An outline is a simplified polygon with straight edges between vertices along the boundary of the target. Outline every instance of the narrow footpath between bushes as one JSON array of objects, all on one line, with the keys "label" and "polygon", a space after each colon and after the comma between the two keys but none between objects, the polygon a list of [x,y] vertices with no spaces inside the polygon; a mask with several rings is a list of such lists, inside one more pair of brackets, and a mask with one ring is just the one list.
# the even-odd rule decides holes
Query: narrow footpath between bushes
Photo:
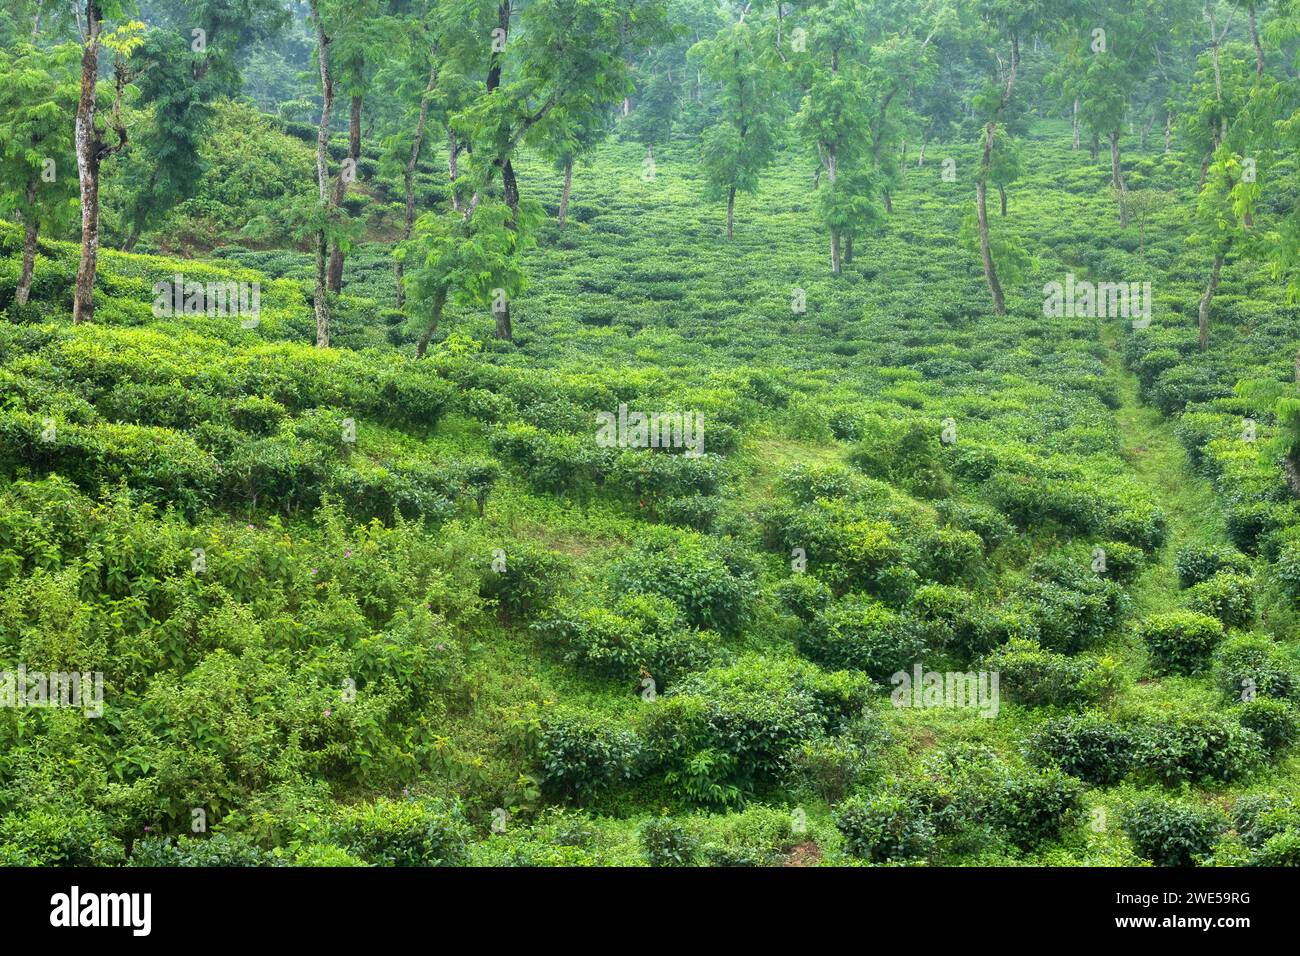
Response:
[{"label": "narrow footpath between bushes", "polygon": [[1140,402],[1137,377],[1125,366],[1121,348],[1122,327],[1114,320],[1101,320],[1100,340],[1108,351],[1104,361],[1119,398],[1119,406],[1114,412],[1122,454],[1130,475],[1165,513],[1168,524],[1168,543],[1131,589],[1134,619],[1179,608],[1179,584],[1173,561],[1179,548],[1198,543],[1228,544],[1223,515],[1209,481],[1194,474],[1186,450],[1176,436],[1172,423],[1157,409]]}]

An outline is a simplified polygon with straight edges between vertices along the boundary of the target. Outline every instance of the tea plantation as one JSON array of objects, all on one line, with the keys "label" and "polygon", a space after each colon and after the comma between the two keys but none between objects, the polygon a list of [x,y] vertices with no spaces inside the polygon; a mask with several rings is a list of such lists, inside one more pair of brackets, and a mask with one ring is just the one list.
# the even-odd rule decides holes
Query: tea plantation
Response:
[{"label": "tea plantation", "polygon": [[[1294,865],[1300,862],[1300,517],[1295,374],[1300,314],[1270,261],[1243,244],[1227,249],[1203,352],[1196,321],[1209,263],[1192,236],[1199,202],[1195,163],[1158,134],[1123,133],[1125,187],[1150,207],[1121,225],[1107,150],[1073,149],[1070,119],[1043,108],[1017,131],[1020,173],[989,211],[1006,299],[1005,315],[993,307],[971,216],[983,145],[975,134],[901,145],[887,212],[857,234],[832,273],[815,153],[783,126],[755,190],[735,194],[733,236],[690,136],[647,147],[619,127],[574,164],[566,223],[556,222],[565,172],[531,143],[514,152],[512,173],[538,221],[510,297],[511,340],[487,302],[449,296],[420,359],[432,306],[417,291],[398,309],[392,250],[403,222],[402,170],[367,142],[349,212],[360,226],[331,304],[329,348],[315,348],[315,254],[272,199],[314,192],[315,128],[222,100],[195,193],[145,229],[135,253],[100,248],[93,320],[73,323],[80,246],[67,231],[39,237],[29,301],[18,301],[25,228],[0,222],[0,671],[103,673],[102,715],[80,707],[0,706],[0,864],[33,866]],[[1044,313],[1045,285],[1071,280],[1149,282],[1151,318]],[[696,418],[703,454],[597,441],[598,421],[621,410]],[[156,283],[256,283],[258,318],[158,312]],[[445,151],[436,140],[414,168],[420,210],[450,202]],[[1284,188],[1254,211],[1257,231],[1279,230],[1298,193]],[[126,223],[126,204],[110,190],[105,211],[111,231]],[[954,705],[953,678],[983,692]]]}]

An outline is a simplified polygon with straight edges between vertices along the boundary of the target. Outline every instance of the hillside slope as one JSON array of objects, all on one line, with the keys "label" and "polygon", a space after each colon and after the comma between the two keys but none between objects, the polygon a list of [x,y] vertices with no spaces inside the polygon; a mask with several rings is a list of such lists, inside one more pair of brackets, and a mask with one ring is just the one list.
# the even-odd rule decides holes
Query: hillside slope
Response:
[{"label": "hillside slope", "polygon": [[[253,268],[265,254],[229,247],[204,261],[103,253],[95,325],[67,319],[76,248],[43,244],[31,306],[11,306],[21,235],[0,230],[0,664],[31,671],[102,671],[105,713],[0,709],[0,861],[1124,864],[1152,858],[1150,833],[1170,820],[1221,862],[1294,862],[1300,763],[1289,752],[1297,690],[1299,518],[1262,409],[1232,392],[1238,379],[1283,379],[1300,336],[1294,311],[1263,277],[1228,263],[1212,350],[1196,353],[1197,262],[1189,259],[1171,158],[1131,151],[1130,185],[1169,195],[1140,246],[1101,189],[1109,174],[1045,123],[1025,145],[1029,174],[1012,190],[1006,224],[1029,253],[1007,315],[993,316],[976,254],[960,236],[973,185],[943,181],[935,157],[953,156],[959,171],[974,168],[969,148],[931,149],[925,166],[911,165],[882,231],[834,278],[812,213],[811,169],[788,154],[754,196],[739,198],[734,240],[724,239],[725,208],[703,201],[691,155],[662,151],[654,180],[641,179],[640,151],[611,143],[578,168],[568,226],[546,225],[514,307],[514,344],[490,340],[491,316],[449,312],[429,359],[416,361],[413,325],[391,307],[391,272],[385,247],[364,245],[348,260],[333,349],[312,348],[309,262],[278,254],[274,280]],[[1153,282],[1154,322],[1137,331],[1124,318],[1044,317],[1042,286],[1066,275]],[[155,317],[153,283],[186,279],[261,283],[261,313],[254,328],[229,317]],[[698,414],[704,454],[606,446],[596,440],[599,413]],[[997,673],[1000,694],[983,707],[893,706],[896,671]],[[520,163],[522,190],[553,205],[560,185],[547,164]]]}]

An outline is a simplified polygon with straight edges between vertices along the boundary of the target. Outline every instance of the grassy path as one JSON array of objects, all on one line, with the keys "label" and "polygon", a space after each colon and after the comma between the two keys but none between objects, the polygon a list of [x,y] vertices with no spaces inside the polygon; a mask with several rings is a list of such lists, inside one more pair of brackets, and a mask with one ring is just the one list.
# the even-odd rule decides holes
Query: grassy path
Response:
[{"label": "grassy path", "polygon": [[[1226,541],[1224,519],[1210,482],[1194,474],[1185,450],[1175,435],[1173,425],[1156,409],[1139,402],[1137,377],[1125,367],[1120,349],[1120,328],[1112,322],[1101,327],[1100,339],[1107,349],[1105,364],[1118,392],[1119,406],[1114,413],[1120,446],[1127,473],[1165,513],[1168,525],[1168,543],[1129,589],[1132,600],[1131,621],[1139,621],[1149,615],[1179,608],[1180,592],[1174,561],[1177,550],[1190,544]],[[1128,628],[1108,649],[1140,683],[1139,697],[1159,693],[1162,681],[1144,681],[1146,654]]]},{"label": "grassy path", "polygon": [[1175,435],[1172,424],[1157,409],[1140,403],[1136,376],[1124,366],[1116,327],[1112,323],[1102,327],[1101,340],[1108,350],[1105,363],[1118,388],[1120,407],[1114,412],[1122,454],[1130,475],[1167,514],[1170,542],[1134,587],[1135,613],[1143,615],[1170,609],[1178,604],[1178,584],[1173,557],[1180,547],[1199,542],[1223,542],[1226,538],[1223,516],[1209,481],[1194,474],[1185,450]]}]

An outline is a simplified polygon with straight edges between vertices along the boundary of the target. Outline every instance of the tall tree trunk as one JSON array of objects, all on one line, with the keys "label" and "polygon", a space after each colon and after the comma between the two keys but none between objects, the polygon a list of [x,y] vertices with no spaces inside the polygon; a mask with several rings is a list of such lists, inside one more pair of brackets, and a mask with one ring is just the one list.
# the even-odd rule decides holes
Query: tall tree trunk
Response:
[{"label": "tall tree trunk", "polygon": [[494,337],[499,340],[509,341],[513,341],[513,333],[508,301],[502,310],[495,314],[495,324]]},{"label": "tall tree trunk", "polygon": [[456,183],[458,176],[458,156],[460,148],[455,131],[449,127],[448,132],[448,166],[452,208],[455,212],[460,210],[460,205],[456,187]]},{"label": "tall tree trunk", "polygon": [[431,314],[430,321],[418,342],[416,355],[417,359],[422,359],[425,355],[432,336],[437,331],[447,294],[443,291],[436,293],[431,304]]},{"label": "tall tree trunk", "polygon": [[[20,276],[14,299],[18,305],[25,305],[28,300],[33,279],[34,265],[38,234],[38,224],[34,214],[23,214],[24,235],[23,257]],[[36,181],[34,177],[28,184],[27,195],[27,210],[35,210],[36,194]]]},{"label": "tall tree trunk", "polygon": [[1118,131],[1112,131],[1109,138],[1110,144],[1112,179],[1112,185],[1117,192],[1119,204],[1121,226],[1128,226],[1128,213],[1125,182],[1123,177],[1120,159],[1119,140],[1119,135]]},{"label": "tall tree trunk", "polygon": [[[830,239],[831,247],[831,267],[833,276],[841,274],[840,239],[839,228],[832,227]],[[833,190],[837,176],[837,157],[833,147],[827,147],[825,163],[828,181]]]},{"label": "tall tree trunk", "polygon": [[1080,149],[1080,142],[1079,102],[1078,96],[1073,99],[1072,122],[1072,149],[1076,150]]},{"label": "tall tree trunk", "polygon": [[[511,227],[517,229],[519,218],[519,198],[517,182],[510,157],[508,153],[497,162],[501,172],[503,198],[513,214]],[[510,315],[510,304],[507,299],[500,311],[495,311],[495,338],[512,342],[512,325]],[[485,87],[489,95],[499,88],[502,70],[501,56],[495,49],[490,55]],[[498,25],[503,37],[508,35],[511,15],[511,0],[498,0]],[[472,211],[475,204],[472,199],[470,206]]]},{"label": "tall tree trunk", "polygon": [[852,263],[853,259],[853,236],[850,234],[845,236],[843,261],[846,265]]},{"label": "tall tree trunk", "polygon": [[[354,177],[360,155],[362,96],[353,94],[350,103],[349,141],[348,157],[351,161],[350,166]],[[344,261],[344,253],[337,238],[332,245],[328,273],[328,289],[337,295],[341,290]],[[342,169],[336,181],[333,203],[336,208],[341,206],[349,185]]]},{"label": "tall tree trunk", "polygon": [[[322,112],[318,130],[317,153],[318,195],[323,212],[329,201],[328,154],[328,135],[334,97],[333,81],[329,64],[329,39],[326,35],[320,14],[318,0],[311,0],[311,15],[315,22],[318,44],[318,56],[322,90]],[[317,328],[316,346],[322,348],[329,347],[330,321],[327,288],[327,235],[323,226],[317,231],[315,277],[313,304]]]},{"label": "tall tree trunk", "polygon": [[923,141],[920,148],[917,165],[918,167],[923,167],[926,149],[926,142]]},{"label": "tall tree trunk", "polygon": [[983,180],[977,182],[977,213],[981,256],[987,284],[993,300],[995,314],[1000,316],[1005,314],[1005,306],[1003,292],[998,279],[991,252],[986,202],[987,185]]},{"label": "tall tree trunk", "polygon": [[[429,76],[424,93],[421,98],[420,109],[411,149],[404,172],[404,200],[405,206],[403,230],[400,241],[404,242],[410,239],[413,228],[415,206],[413,180],[422,148],[426,128],[430,94],[434,91],[437,80],[437,48],[435,44],[429,53],[431,64]],[[400,258],[395,265],[396,303],[398,309],[403,308],[405,302],[404,267]]]},{"label": "tall tree trunk", "polygon": [[728,193],[727,218],[727,228],[726,232],[728,240],[733,237],[734,208],[736,191],[735,186],[730,186]]},{"label": "tall tree trunk", "polygon": [[573,169],[573,157],[570,155],[565,158],[563,187],[558,214],[558,224],[562,227],[566,224],[571,192]]},{"label": "tall tree trunk", "polygon": [[1011,56],[1004,89],[997,109],[993,117],[986,124],[980,167],[976,182],[977,218],[981,256],[987,284],[992,297],[995,314],[1005,316],[1005,300],[992,256],[987,211],[987,188],[996,129],[997,120],[1009,105],[1014,90],[1019,62],[1018,37],[1013,33],[1011,37]]},{"label": "tall tree trunk", "polygon": [[1164,152],[1168,153],[1171,148],[1172,122],[1172,111],[1167,112],[1164,139]]},{"label": "tall tree trunk", "polygon": [[1000,217],[1005,218],[1007,214],[1007,196],[1005,188],[1002,184],[998,184],[998,188],[1000,199]]},{"label": "tall tree trunk", "polygon": [[1100,145],[1099,134],[1093,131],[1090,147],[1090,153],[1092,161],[1097,161],[1099,157]]},{"label": "tall tree trunk", "polygon": [[884,202],[884,206],[886,214],[893,214],[892,199],[888,188],[882,189],[882,197]]},{"label": "tall tree trunk", "polygon": [[82,62],[80,96],[75,122],[75,140],[82,220],[82,232],[80,258],[75,281],[73,312],[73,324],[92,321],[94,312],[93,291],[97,269],[97,255],[99,247],[99,138],[95,120],[98,56],[102,26],[102,15],[96,0],[87,0],[85,34]]},{"label": "tall tree trunk", "polygon": [[1141,149],[1145,149],[1147,145],[1150,133],[1156,118],[1154,111],[1150,116],[1141,133],[1140,144]]},{"label": "tall tree trunk", "polygon": [[1258,78],[1263,76],[1265,65],[1264,53],[1260,39],[1257,25],[1255,3],[1250,3],[1247,8],[1249,29],[1256,54],[1256,74]]},{"label": "tall tree trunk", "polygon": [[[512,212],[512,228],[518,228],[519,212],[519,197],[517,181],[511,160],[507,158],[502,164],[503,197]],[[507,341],[513,341],[513,334],[510,303],[507,299],[500,311],[496,312],[495,338]]]},{"label": "tall tree trunk", "polygon": [[1211,275],[1204,293],[1200,301],[1198,313],[1199,347],[1201,352],[1207,351],[1209,342],[1209,310],[1219,282],[1221,268],[1223,261],[1223,253],[1217,253],[1214,259]]}]

